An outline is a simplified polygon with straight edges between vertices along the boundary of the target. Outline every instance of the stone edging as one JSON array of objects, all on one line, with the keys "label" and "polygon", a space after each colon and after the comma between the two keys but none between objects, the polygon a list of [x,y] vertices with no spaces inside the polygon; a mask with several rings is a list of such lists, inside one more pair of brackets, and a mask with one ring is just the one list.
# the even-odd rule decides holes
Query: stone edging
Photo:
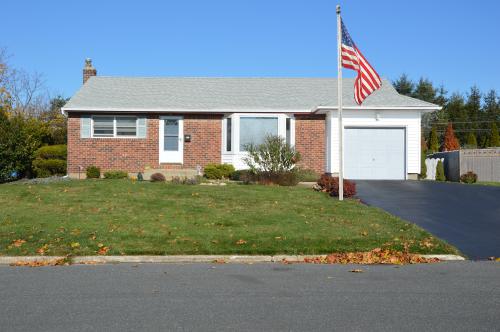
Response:
[{"label": "stone edging", "polygon": [[[285,261],[298,263],[303,261],[307,258],[326,257],[326,255],[278,255],[272,256],[264,255],[260,256],[228,255],[172,255],[168,256],[78,256],[70,258],[73,264],[98,263],[102,264],[115,263],[212,263],[216,262],[233,263],[273,263]],[[64,256],[0,256],[0,265],[9,265],[18,262],[37,262],[52,261],[65,258]],[[442,261],[462,261],[466,258],[456,255],[421,255],[425,258],[437,258]]]}]

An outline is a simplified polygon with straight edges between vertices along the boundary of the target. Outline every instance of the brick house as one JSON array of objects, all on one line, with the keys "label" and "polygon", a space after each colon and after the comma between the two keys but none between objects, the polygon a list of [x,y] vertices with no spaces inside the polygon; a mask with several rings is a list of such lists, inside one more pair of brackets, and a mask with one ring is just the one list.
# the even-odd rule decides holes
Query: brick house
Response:
[{"label": "brick house", "polygon": [[[300,166],[320,172],[338,173],[338,131],[336,110],[337,82],[335,78],[167,78],[99,77],[90,60],[86,60],[83,72],[83,85],[62,110],[68,118],[68,174],[73,177],[90,165],[98,166],[103,170],[122,170],[132,173],[162,170],[192,171],[209,163],[231,163],[238,169],[246,168],[242,159],[247,143],[259,143],[268,134],[281,135],[302,154]],[[420,172],[420,128],[421,114],[439,109],[436,105],[398,94],[387,80],[383,80],[382,88],[368,97],[361,107],[355,104],[353,97],[353,81],[345,78],[343,96],[344,102],[343,113],[345,152],[344,161],[346,179],[412,179]]]}]

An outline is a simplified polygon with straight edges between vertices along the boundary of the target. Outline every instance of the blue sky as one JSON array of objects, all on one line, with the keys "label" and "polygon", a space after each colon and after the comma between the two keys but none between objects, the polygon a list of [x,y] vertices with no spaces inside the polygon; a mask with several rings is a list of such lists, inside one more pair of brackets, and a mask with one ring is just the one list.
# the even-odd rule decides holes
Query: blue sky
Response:
[{"label": "blue sky", "polygon": [[[131,1],[27,1],[18,0],[2,3],[2,30],[0,46],[5,47],[12,56],[9,62],[13,66],[43,73],[48,87],[52,94],[72,95],[81,85],[81,72],[85,57],[91,57],[99,75],[124,76],[262,76],[329,77],[336,76],[336,33],[335,4],[341,2],[344,21],[353,39],[382,77],[394,79],[404,72],[414,79],[425,76],[437,84],[443,84],[451,91],[465,92],[475,83],[483,91],[494,88],[500,91],[500,19],[500,1],[484,0],[479,2],[453,1],[373,1],[291,0]],[[344,71],[345,76],[354,76],[353,71]]]}]

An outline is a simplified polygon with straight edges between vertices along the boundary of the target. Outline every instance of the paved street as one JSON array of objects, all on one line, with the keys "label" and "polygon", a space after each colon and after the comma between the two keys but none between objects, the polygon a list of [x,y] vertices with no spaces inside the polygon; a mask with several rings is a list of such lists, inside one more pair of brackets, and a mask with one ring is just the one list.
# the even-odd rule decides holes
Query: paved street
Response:
[{"label": "paved street", "polygon": [[465,185],[457,183],[442,183],[430,181],[363,181],[357,180],[358,197],[367,204],[379,207],[391,213],[416,224],[457,247],[471,259],[485,259],[492,256],[500,257],[500,187],[476,185]]},{"label": "paved street", "polygon": [[[266,331],[399,330],[416,331],[426,330],[447,331],[498,330],[500,326],[500,263],[468,261],[424,265],[384,266],[277,264],[238,265],[234,264],[206,264],[166,265],[142,264],[98,265],[32,268],[0,266],[0,326],[3,331],[162,331],[168,330],[205,331],[235,330],[242,331]],[[363,269],[363,273],[348,272],[356,268]]]}]

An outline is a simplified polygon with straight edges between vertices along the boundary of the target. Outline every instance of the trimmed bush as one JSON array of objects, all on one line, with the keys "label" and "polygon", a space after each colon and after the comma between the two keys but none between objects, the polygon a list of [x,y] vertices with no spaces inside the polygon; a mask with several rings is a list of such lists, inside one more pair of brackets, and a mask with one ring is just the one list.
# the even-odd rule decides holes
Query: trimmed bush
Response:
[{"label": "trimmed bush", "polygon": [[161,173],[155,173],[151,175],[150,180],[153,182],[165,182],[166,180],[165,176]]},{"label": "trimmed bush", "polygon": [[32,165],[37,177],[42,178],[48,177],[56,175],[65,175],[66,173],[67,165],[66,160],[52,159],[35,159]]},{"label": "trimmed bush", "polygon": [[471,171],[468,171],[468,172],[461,175],[460,178],[460,182],[470,184],[478,182],[477,181],[477,174]]},{"label": "trimmed bush", "polygon": [[436,167],[436,176],[435,180],[438,181],[446,181],[446,179],[445,175],[443,162],[440,160],[439,160]]},{"label": "trimmed bush", "polygon": [[66,158],[67,154],[66,145],[54,145],[52,146],[44,146],[40,148],[34,153],[35,157],[32,163],[33,170],[36,176],[40,178],[48,177],[56,175],[66,175]]},{"label": "trimmed bush", "polygon": [[[292,170],[287,172],[262,172],[255,174],[249,173],[249,182],[257,182],[264,185],[271,185],[273,184],[283,186],[293,186],[297,185],[300,181],[299,177],[298,172]],[[253,176],[253,181],[251,180]]]},{"label": "trimmed bush", "polygon": [[[339,178],[330,176],[325,174],[323,174],[318,181],[318,185],[320,186],[322,191],[328,192],[332,196],[337,196],[338,198],[339,192]],[[344,197],[352,197],[356,195],[356,186],[355,182],[349,180],[343,179],[343,191]]]},{"label": "trimmed bush", "polygon": [[231,176],[235,171],[235,169],[233,165],[229,164],[207,164],[204,169],[204,176],[209,179],[216,179],[231,178]]},{"label": "trimmed bush", "polygon": [[223,175],[223,177],[229,179],[231,176],[235,171],[234,165],[225,163],[218,166],[222,171]]},{"label": "trimmed bush", "polygon": [[99,167],[94,166],[90,166],[86,168],[86,177],[89,179],[96,179],[100,178],[101,174],[101,171]]},{"label": "trimmed bush", "polygon": [[297,168],[296,170],[298,174],[299,180],[299,181],[308,182],[317,182],[320,177],[320,174],[319,174],[313,170],[309,169],[307,169]]},{"label": "trimmed bush", "polygon": [[223,172],[217,165],[213,164],[207,164],[204,169],[204,176],[208,179],[222,179],[223,177]]},{"label": "trimmed bush", "polygon": [[67,146],[65,145],[50,145],[48,146],[44,146],[38,149],[35,153],[35,158],[44,159],[55,159],[66,160],[67,158]]},{"label": "trimmed bush", "polygon": [[104,178],[107,179],[123,179],[128,178],[128,173],[124,171],[119,171],[108,171],[104,173]]}]

